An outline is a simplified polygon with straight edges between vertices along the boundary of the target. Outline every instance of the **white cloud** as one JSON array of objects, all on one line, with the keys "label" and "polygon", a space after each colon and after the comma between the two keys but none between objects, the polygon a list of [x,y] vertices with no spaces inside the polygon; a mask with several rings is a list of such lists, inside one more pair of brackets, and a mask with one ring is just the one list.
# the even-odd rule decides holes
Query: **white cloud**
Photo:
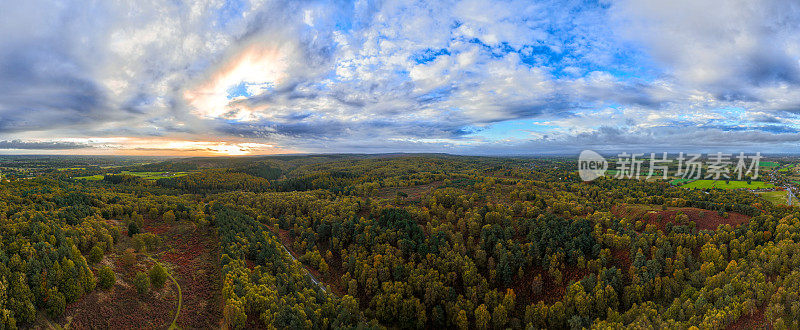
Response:
[{"label": "white cloud", "polygon": [[[791,1],[738,1],[722,4],[718,1],[612,1],[609,6],[573,1],[356,2],[352,6],[274,1],[249,1],[239,8],[214,0],[187,3],[155,1],[85,3],[81,1],[53,6],[46,3],[0,4],[0,135],[23,135],[31,138],[127,135],[189,139],[214,135],[218,138],[320,151],[351,150],[359,144],[392,150],[432,150],[438,142],[442,152],[455,145],[484,143],[492,137],[468,133],[503,121],[536,118],[550,122],[550,132],[537,129],[536,134],[579,142],[579,134],[594,134],[604,127],[648,135],[648,130],[670,125],[709,126],[715,120],[756,125],[761,122],[796,124],[791,113],[800,111],[800,36],[796,22],[800,14],[800,6]],[[743,109],[744,115],[719,114],[725,108]],[[229,95],[239,85],[245,93]]]}]

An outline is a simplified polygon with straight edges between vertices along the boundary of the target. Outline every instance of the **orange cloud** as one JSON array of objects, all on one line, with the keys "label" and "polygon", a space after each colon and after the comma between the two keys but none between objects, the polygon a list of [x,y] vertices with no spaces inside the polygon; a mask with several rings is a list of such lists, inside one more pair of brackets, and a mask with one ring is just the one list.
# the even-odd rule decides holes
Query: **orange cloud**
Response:
[{"label": "orange cloud", "polygon": [[232,57],[221,66],[205,81],[184,93],[184,97],[198,115],[209,118],[217,118],[221,117],[243,121],[257,119],[257,112],[265,109],[265,107],[256,109],[234,104],[235,101],[245,97],[228,98],[230,89],[244,84],[248,95],[255,96],[264,93],[267,88],[279,84],[285,76],[285,72],[288,66],[288,54],[294,53],[292,46],[277,47],[269,47],[257,44],[253,44]]},{"label": "orange cloud", "polygon": [[228,141],[204,141],[156,138],[104,137],[102,138],[69,138],[52,140],[55,142],[67,142],[85,144],[90,148],[62,150],[28,150],[8,149],[10,152],[17,153],[95,155],[129,155],[184,156],[225,156],[278,154],[297,153],[295,151],[264,143]]}]

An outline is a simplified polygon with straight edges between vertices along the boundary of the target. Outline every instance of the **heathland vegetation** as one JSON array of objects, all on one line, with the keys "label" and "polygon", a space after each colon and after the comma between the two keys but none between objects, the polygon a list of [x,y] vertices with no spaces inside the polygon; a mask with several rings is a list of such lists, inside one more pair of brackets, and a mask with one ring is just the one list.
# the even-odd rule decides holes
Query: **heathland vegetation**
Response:
[{"label": "heathland vegetation", "polygon": [[347,156],[332,155],[247,158],[201,158],[143,162],[127,160],[114,167],[75,163],[50,171],[37,165],[37,177],[0,182],[0,329],[55,324],[77,327],[167,327],[171,324],[186,328],[328,328],[351,327],[499,329],[612,327],[699,328],[752,327],[798,328],[800,317],[800,244],[800,212],[789,206],[770,203],[748,190],[718,189],[717,183],[753,189],[770,185],[759,181],[736,183],[694,181],[677,187],[666,180],[621,180],[605,177],[588,183],[579,180],[574,160],[560,159],[459,157],[443,155]]}]

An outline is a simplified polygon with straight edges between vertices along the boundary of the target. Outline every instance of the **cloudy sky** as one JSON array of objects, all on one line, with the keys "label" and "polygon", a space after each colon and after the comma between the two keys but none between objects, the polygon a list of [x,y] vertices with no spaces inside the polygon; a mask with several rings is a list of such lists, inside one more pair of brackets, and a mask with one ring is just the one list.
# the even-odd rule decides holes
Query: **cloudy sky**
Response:
[{"label": "cloudy sky", "polygon": [[442,152],[468,154],[528,154],[589,150],[725,151],[797,152],[800,133],[800,3],[793,0],[722,0],[484,1],[338,1],[45,1],[0,1],[0,153],[211,155],[338,152]]}]

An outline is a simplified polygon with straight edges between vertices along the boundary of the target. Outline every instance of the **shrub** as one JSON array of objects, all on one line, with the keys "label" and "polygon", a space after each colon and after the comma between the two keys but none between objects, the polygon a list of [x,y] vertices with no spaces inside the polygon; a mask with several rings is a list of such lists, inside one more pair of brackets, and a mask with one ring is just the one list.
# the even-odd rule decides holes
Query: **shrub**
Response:
[{"label": "shrub", "polygon": [[134,285],[136,288],[137,292],[141,295],[143,295],[147,293],[150,289],[151,284],[148,275],[143,272],[138,272],[134,280]]},{"label": "shrub", "polygon": [[536,276],[531,282],[531,287],[534,294],[534,295],[538,295],[542,293],[542,291],[543,283],[540,275],[536,275]]},{"label": "shrub", "polygon": [[139,234],[133,235],[132,243],[134,247],[137,251],[147,251],[152,252],[157,250],[161,246],[161,242],[159,238],[155,234],[149,233],[141,233]]},{"label": "shrub", "polygon": [[132,236],[131,244],[133,247],[137,252],[141,252],[146,251],[146,249],[144,241],[140,235],[142,234],[136,234]]},{"label": "shrub", "polygon": [[244,305],[241,301],[233,299],[228,299],[224,307],[223,314],[226,325],[231,329],[241,329],[245,328],[247,317],[245,312]]},{"label": "shrub", "polygon": [[163,220],[168,223],[171,222],[175,221],[175,216],[173,211],[171,210],[169,210],[162,215]]},{"label": "shrub", "polygon": [[129,249],[125,251],[121,257],[120,263],[126,270],[130,270],[131,266],[132,268],[136,262],[136,257],[132,250]]},{"label": "shrub", "polygon": [[103,257],[103,251],[100,247],[96,245],[90,250],[89,257],[88,259],[90,263],[96,263],[101,261]]},{"label": "shrub", "polygon": [[98,274],[99,280],[99,286],[103,289],[107,289],[111,288],[114,284],[116,279],[114,273],[109,266],[105,266],[100,269]]},{"label": "shrub", "polygon": [[132,236],[136,234],[140,233],[140,229],[138,225],[135,221],[131,221],[128,225],[128,236]]},{"label": "shrub", "polygon": [[0,311],[0,327],[2,327],[6,329],[15,329],[17,328],[15,319],[12,312],[8,310],[4,310]]},{"label": "shrub", "polygon": [[48,291],[48,299],[46,303],[46,312],[51,318],[55,318],[59,316],[64,312],[66,305],[66,301],[65,296],[54,287]]},{"label": "shrub", "polygon": [[116,226],[115,226],[111,228],[111,234],[113,241],[113,242],[115,245],[118,241],[119,243],[120,233],[120,229]]},{"label": "shrub", "polygon": [[63,286],[61,289],[62,292],[65,297],[67,304],[75,301],[84,293],[80,283],[76,277],[72,276],[67,276],[64,281]]},{"label": "shrub", "polygon": [[156,263],[149,272],[150,281],[153,287],[159,289],[163,287],[165,282],[167,278],[167,274],[165,269],[158,263]]}]

